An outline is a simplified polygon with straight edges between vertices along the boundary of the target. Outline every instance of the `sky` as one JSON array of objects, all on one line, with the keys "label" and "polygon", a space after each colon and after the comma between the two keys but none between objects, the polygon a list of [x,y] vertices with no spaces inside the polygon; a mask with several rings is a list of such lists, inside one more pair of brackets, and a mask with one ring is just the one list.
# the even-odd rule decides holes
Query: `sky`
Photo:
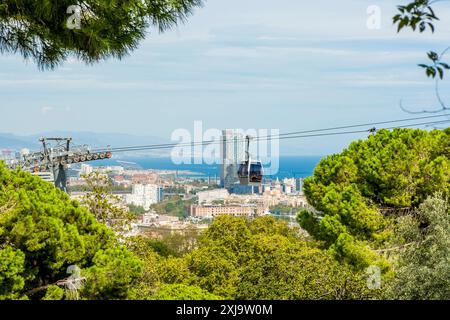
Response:
[{"label": "sky", "polygon": [[[406,1],[348,0],[337,1],[259,0],[209,0],[190,17],[186,23],[162,34],[152,29],[137,51],[122,60],[108,60],[88,67],[73,58],[54,71],[39,71],[33,61],[25,61],[18,55],[0,55],[0,131],[22,135],[53,131],[75,131],[112,132],[155,136],[169,139],[173,131],[181,128],[194,131],[194,121],[203,121],[203,128],[279,129],[282,133],[360,123],[406,118],[411,117],[399,108],[400,101],[414,110],[437,106],[433,92],[433,84],[416,64],[426,62],[426,51],[443,51],[450,43],[450,9],[445,2],[436,5],[437,13],[442,19],[435,34],[404,32],[398,35],[392,23],[396,5]],[[301,139],[282,142],[282,152],[303,155],[322,155],[340,151],[354,139],[365,138],[365,133],[343,136]],[[367,11],[372,4],[381,9],[380,29],[367,28],[367,21],[371,16]],[[444,99],[450,100],[450,95],[443,90]]]}]

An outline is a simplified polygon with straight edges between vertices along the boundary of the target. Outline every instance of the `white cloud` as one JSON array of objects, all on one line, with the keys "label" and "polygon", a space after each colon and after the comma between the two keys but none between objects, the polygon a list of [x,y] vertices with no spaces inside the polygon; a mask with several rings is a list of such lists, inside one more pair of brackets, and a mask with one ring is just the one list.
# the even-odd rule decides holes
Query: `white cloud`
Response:
[{"label": "white cloud", "polygon": [[49,114],[58,112],[59,113],[64,112],[62,113],[70,112],[71,110],[71,108],[67,106],[68,107],[56,107],[48,106],[44,106],[41,108],[41,112],[45,117],[45,115],[49,115]]},{"label": "white cloud", "polygon": [[54,110],[54,108],[49,106],[45,106],[41,108],[41,112],[43,115],[47,115],[48,114]]},{"label": "white cloud", "polygon": [[256,59],[261,58],[265,59],[270,58],[277,60],[291,57],[295,58],[304,57],[308,58],[315,57],[319,55],[331,58],[339,58],[341,62],[346,61],[350,61],[349,67],[356,61],[364,62],[368,63],[381,62],[391,63],[395,61],[417,60],[424,57],[424,52],[419,50],[413,51],[390,51],[381,49],[372,51],[366,50],[343,49],[339,48],[311,47],[292,47],[270,46],[260,46],[256,47],[226,47],[209,49],[203,54],[207,57],[224,58],[245,58]]}]

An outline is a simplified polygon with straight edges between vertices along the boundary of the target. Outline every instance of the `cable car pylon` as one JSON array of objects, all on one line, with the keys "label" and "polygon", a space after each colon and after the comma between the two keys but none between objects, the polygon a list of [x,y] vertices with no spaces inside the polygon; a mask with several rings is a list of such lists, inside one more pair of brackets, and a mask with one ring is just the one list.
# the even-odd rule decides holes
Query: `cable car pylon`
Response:
[{"label": "cable car pylon", "polygon": [[91,151],[100,149],[94,149],[87,145],[84,145],[71,147],[72,138],[54,137],[43,137],[38,140],[42,143],[42,151],[30,153],[24,151],[21,155],[21,159],[13,162],[7,166],[11,169],[20,169],[41,177],[45,180],[53,182],[55,186],[65,192],[67,192],[67,171],[68,165],[73,164],[86,162],[90,161],[108,159],[112,157],[111,147],[109,146],[99,151]]}]

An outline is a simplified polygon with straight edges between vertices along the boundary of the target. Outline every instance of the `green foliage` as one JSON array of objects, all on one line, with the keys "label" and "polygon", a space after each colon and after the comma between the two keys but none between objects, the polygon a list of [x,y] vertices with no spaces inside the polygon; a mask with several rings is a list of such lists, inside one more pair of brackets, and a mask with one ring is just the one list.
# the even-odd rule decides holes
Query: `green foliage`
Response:
[{"label": "green foliage", "polygon": [[[0,164],[0,299],[33,299],[60,300],[72,297],[62,287],[68,277],[68,266],[77,264],[85,281],[79,292],[80,299],[197,300],[238,299],[250,300],[375,299],[382,297],[397,299],[449,299],[450,276],[448,266],[450,259],[450,225],[448,200],[450,176],[449,164],[450,130],[441,131],[399,130],[383,131],[365,141],[357,141],[342,153],[323,160],[305,186],[306,195],[319,211],[300,211],[298,220],[319,242],[304,237],[300,230],[288,226],[286,222],[270,217],[251,219],[223,216],[216,218],[197,242],[197,233],[179,237],[168,237],[158,240],[141,237],[124,238],[119,241],[113,231],[94,217],[86,208],[73,201],[52,185],[24,172],[7,170]],[[382,217],[379,206],[400,207],[406,206],[421,206],[418,215],[400,218]],[[383,273],[383,291],[368,289],[365,268],[370,265],[378,265]],[[387,272],[391,266],[380,253],[390,252],[394,272]],[[397,248],[384,249],[386,241]],[[430,198],[438,189],[442,194]],[[102,205],[104,196],[92,200],[98,199]]]},{"label": "green foliage", "polygon": [[176,251],[171,248],[168,244],[163,241],[158,240],[154,239],[151,239],[148,244],[156,253],[163,257],[176,256],[178,255]]},{"label": "green foliage", "polygon": [[193,286],[189,286],[181,284],[167,284],[162,286],[152,298],[152,300],[204,300],[202,301],[209,300],[221,300],[221,298],[210,293],[197,287]]},{"label": "green foliage", "polygon": [[[434,11],[431,5],[439,1],[427,0],[415,0],[406,5],[402,5],[398,6],[399,13],[393,17],[393,23],[397,25],[397,30],[399,33],[402,29],[410,27],[412,31],[418,30],[421,34],[429,28],[433,34],[435,30],[434,23],[439,20]],[[426,76],[434,79],[437,75],[441,81],[444,77],[444,71],[450,69],[450,65],[442,61],[443,55],[449,50],[447,49],[440,55],[433,51],[427,52],[428,58],[432,61],[432,65],[423,64],[419,64],[420,67],[425,69]]]},{"label": "green foliage", "polygon": [[129,211],[129,213],[132,215],[138,216],[142,215],[146,213],[146,211],[142,206],[138,206],[132,204],[128,205]]},{"label": "green foliage", "polygon": [[[314,213],[310,211],[306,210],[303,210],[298,213],[297,220],[299,223],[303,228],[303,229],[308,230],[310,234],[314,235],[318,238],[326,239],[328,235],[324,234],[321,234],[321,223],[319,223],[318,219]],[[329,220],[330,218],[325,217]],[[334,232],[331,234],[335,234]]]},{"label": "green foliage", "polygon": [[[69,185],[67,189],[67,191],[69,194],[77,192],[89,192],[93,191],[91,190],[85,185]],[[132,187],[129,187],[114,185],[111,187],[111,191],[114,193],[131,193],[132,191]]]},{"label": "green foliage", "polygon": [[194,204],[194,200],[183,200],[180,196],[176,196],[165,200],[159,203],[152,205],[152,209],[156,211],[159,215],[165,215],[165,214],[178,217],[184,219],[189,216],[190,205]]},{"label": "green foliage", "polygon": [[272,206],[269,208],[270,212],[271,212],[278,215],[285,215],[297,213],[303,209],[303,207],[294,207],[289,205],[279,204],[278,205]]},{"label": "green foliage", "polygon": [[[56,1],[42,0],[38,1],[18,0],[3,0],[0,9],[0,52],[20,53],[24,58],[29,58],[35,61],[41,69],[53,68],[71,56],[75,56],[86,63],[92,63],[112,57],[121,58],[127,55],[137,47],[139,43],[146,36],[148,26],[155,26],[161,31],[169,29],[185,19],[195,7],[201,6],[202,0],[128,0],[124,1],[98,0],[62,0]],[[80,26],[76,28],[69,27],[68,22],[72,12],[67,10],[73,5],[78,5],[77,9],[80,13]]]},{"label": "green foliage", "polygon": [[188,253],[197,247],[198,242],[201,232],[202,231],[191,224],[182,230],[178,230],[175,232],[169,229],[161,228],[157,228],[145,231],[143,231],[143,235],[150,238],[148,245],[156,252],[163,257],[172,256],[180,257]]},{"label": "green foliage", "polygon": [[383,272],[387,272],[390,265],[386,260],[381,257],[375,252],[369,248],[365,242],[357,240],[353,237],[347,233],[341,233],[334,244],[332,244],[328,251],[333,254],[335,257],[339,257],[341,260],[346,262],[357,269],[362,270],[367,267],[373,265],[378,266]]},{"label": "green foliage", "polygon": [[410,216],[399,218],[395,244],[400,252],[396,266],[396,272],[394,280],[389,284],[386,293],[387,298],[394,299],[423,300],[450,300],[450,207],[448,201],[437,194],[425,201],[420,207],[417,216]]},{"label": "green foliage", "polygon": [[248,253],[242,260],[241,278],[237,291],[237,298],[247,300],[263,299],[268,300],[303,300],[326,299],[360,299],[369,296],[369,292],[364,289],[365,283],[361,274],[356,274],[347,266],[338,264],[329,254],[312,246],[305,242],[299,241],[294,241],[279,235],[267,235],[259,234],[254,237],[249,245]]},{"label": "green foliage", "polygon": [[438,74],[441,81],[444,77],[444,71],[445,69],[449,70],[450,69],[450,65],[446,63],[441,61],[442,57],[435,52],[431,51],[427,53],[428,58],[432,61],[432,65],[420,64],[418,65],[421,67],[425,69],[427,77],[435,78]]},{"label": "green foliage", "polygon": [[48,300],[52,301],[59,300],[63,300],[65,295],[65,290],[60,287],[56,285],[50,285],[47,289],[45,296],[41,299],[44,300]]},{"label": "green foliage", "polygon": [[246,220],[242,219],[236,219],[231,216],[222,216],[215,219],[214,221],[204,233],[200,241],[205,245],[211,245],[222,246],[235,252],[244,251],[251,235],[250,230],[248,229]]},{"label": "green foliage", "polygon": [[140,236],[136,237],[127,238],[126,241],[127,248],[141,259],[143,271],[137,280],[133,284],[128,293],[128,298],[136,300],[148,300],[155,292],[160,284],[162,260],[160,255],[154,251],[154,246],[153,244],[155,240]]},{"label": "green foliage", "polygon": [[[119,244],[115,235],[110,229],[96,220],[94,216],[76,202],[69,199],[67,195],[50,184],[31,174],[19,171],[9,171],[0,162],[0,276],[1,280],[0,298],[7,299],[29,298],[35,299],[60,297],[60,291],[51,286],[69,277],[67,270],[70,265],[77,265],[84,274],[89,274],[88,286],[96,290],[86,290],[87,296],[97,299],[104,299],[119,296],[123,297],[124,287],[130,286],[137,276],[139,269],[139,262]],[[121,279],[110,278],[113,270]],[[93,269],[98,275],[92,275]]]},{"label": "green foliage", "polygon": [[125,299],[129,296],[132,283],[142,274],[143,262],[124,247],[117,247],[98,251],[93,259],[94,265],[86,269],[85,273],[87,280],[82,292],[84,297],[90,300],[105,299],[110,300],[121,299]]},{"label": "green foliage", "polygon": [[273,236],[271,235],[280,235],[290,239],[298,240],[299,238],[297,230],[289,227],[287,223],[283,221],[270,216],[265,216],[251,221],[247,221],[247,226],[249,230],[252,235],[257,235],[261,234]]},{"label": "green foliage", "polygon": [[169,257],[165,260],[163,264],[160,265],[160,273],[162,282],[168,284],[178,284],[176,283],[190,284],[193,276],[189,269],[188,260],[184,258]]},{"label": "green foliage", "polygon": [[24,253],[19,250],[14,250],[12,247],[8,246],[5,248],[0,250],[0,283],[2,284],[0,287],[0,299],[15,299],[20,298],[20,292],[23,288],[25,284],[25,280],[23,276],[25,268],[25,257]]},{"label": "green foliage", "polygon": [[[154,250],[161,253],[162,255],[169,254],[175,256],[182,256],[188,253],[197,247],[198,240],[200,235],[200,231],[194,227],[190,226],[179,232],[172,232],[162,237],[162,241],[168,249],[166,250],[164,248],[156,249],[154,246]],[[162,253],[165,251],[167,253]]]},{"label": "green foliage", "polygon": [[[443,191],[446,195],[450,194],[450,165],[449,152],[450,130],[442,131],[436,130],[429,132],[423,130],[405,129],[396,129],[392,131],[383,130],[365,140],[354,142],[340,154],[329,156],[321,161],[315,171],[313,176],[305,180],[305,192],[309,203],[320,212],[301,212],[297,218],[301,226],[317,239],[323,241],[327,247],[340,257],[351,261],[362,268],[376,262],[377,257],[364,249],[367,244],[378,245],[390,235],[388,228],[391,218],[384,218],[379,209],[384,207],[397,208],[418,206],[430,195],[437,191]],[[379,261],[375,264],[385,264]]]},{"label": "green foliage", "polygon": [[165,187],[164,189],[164,193],[167,194],[176,194],[183,195],[186,193],[186,189],[184,184],[179,184],[175,182],[175,185],[173,186]]},{"label": "green foliage", "polygon": [[398,11],[401,12],[393,17],[393,22],[398,24],[398,33],[405,27],[409,27],[415,32],[417,28],[422,33],[429,27],[433,33],[435,29],[433,22],[440,20],[435,14],[431,6],[432,1],[428,0],[416,0],[406,5],[402,5],[398,6]]},{"label": "green foliage", "polygon": [[91,213],[94,214],[97,220],[109,227],[116,232],[121,233],[128,232],[135,217],[132,213],[122,206],[120,197],[116,196],[112,194],[112,184],[109,178],[106,176],[95,171],[94,173],[82,176],[86,181],[86,189],[89,190],[84,196],[81,203],[86,206]]},{"label": "green foliage", "polygon": [[217,296],[227,299],[246,299],[250,300],[267,299],[353,299],[371,297],[373,293],[367,292],[363,274],[357,272],[345,264],[335,261],[332,255],[319,249],[314,243],[308,242],[284,222],[269,216],[250,220],[228,216],[222,216],[215,219],[202,236],[199,247],[183,257],[178,258],[170,257],[161,263],[161,282],[167,284],[179,284],[198,287]]},{"label": "green foliage", "polygon": [[188,267],[193,277],[194,278],[190,281],[199,287],[218,296],[220,296],[229,299],[234,298],[236,286],[239,280],[237,270],[237,253],[233,252],[229,249],[222,246],[205,246],[193,251],[193,252],[186,256]]}]

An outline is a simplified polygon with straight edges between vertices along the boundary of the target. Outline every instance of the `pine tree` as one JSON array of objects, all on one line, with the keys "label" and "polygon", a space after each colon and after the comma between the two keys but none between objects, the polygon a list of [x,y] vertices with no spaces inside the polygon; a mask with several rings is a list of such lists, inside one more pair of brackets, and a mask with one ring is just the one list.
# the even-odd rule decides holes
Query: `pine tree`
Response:
[{"label": "pine tree", "polygon": [[139,46],[139,42],[145,37],[149,26],[155,26],[161,33],[185,20],[194,8],[202,5],[202,0],[57,0],[3,0],[0,6],[0,53],[19,53],[24,57],[35,61],[41,69],[53,69],[71,56],[89,64],[112,57],[121,59]]}]

